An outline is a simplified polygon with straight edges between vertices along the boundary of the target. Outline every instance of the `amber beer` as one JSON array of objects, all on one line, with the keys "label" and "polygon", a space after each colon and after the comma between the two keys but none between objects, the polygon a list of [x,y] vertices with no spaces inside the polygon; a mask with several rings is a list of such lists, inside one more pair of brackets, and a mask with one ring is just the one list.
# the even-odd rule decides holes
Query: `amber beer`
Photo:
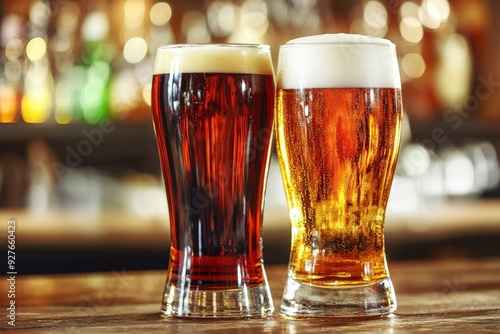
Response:
[{"label": "amber beer", "polygon": [[[291,260],[293,276],[298,279],[328,285],[334,280],[336,285],[349,284],[365,284],[386,277],[383,242],[383,221],[398,150],[398,137],[394,135],[399,125],[400,103],[400,90],[391,88],[315,88],[298,91],[278,89],[278,103],[284,109],[278,113],[278,122],[281,126],[279,133],[279,152],[285,168],[293,171],[284,179],[287,194],[294,204],[292,220],[295,229]],[[311,114],[305,117],[303,108],[307,106]]]},{"label": "amber beer", "polygon": [[[162,311],[169,316],[248,316],[265,315],[272,312],[272,302],[263,265],[261,236],[265,189],[270,159],[273,121],[274,81],[269,49],[263,46],[193,45],[168,47],[157,50],[152,96],[153,119],[169,207],[171,235],[171,253]],[[244,298],[255,298],[249,301]]]},{"label": "amber beer", "polygon": [[285,289],[281,311],[290,316],[353,316],[379,314],[394,311],[396,303],[386,264],[384,245],[384,216],[399,149],[401,118],[401,92],[394,47],[389,41],[350,35],[324,35],[291,42],[280,49],[276,109],[277,147],[290,213],[292,228],[292,243],[287,284]]}]

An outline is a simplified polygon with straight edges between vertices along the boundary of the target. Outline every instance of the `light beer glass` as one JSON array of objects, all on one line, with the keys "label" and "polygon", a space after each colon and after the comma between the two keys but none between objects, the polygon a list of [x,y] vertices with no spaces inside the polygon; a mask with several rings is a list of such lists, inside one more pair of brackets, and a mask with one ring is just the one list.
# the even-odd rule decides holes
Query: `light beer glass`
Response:
[{"label": "light beer glass", "polygon": [[395,294],[387,266],[384,247],[384,226],[385,212],[399,149],[402,116],[401,85],[394,43],[383,39],[347,34],[327,34],[300,38],[281,46],[279,51],[275,115],[277,150],[287,198],[292,229],[292,240],[287,279],[282,300],[281,313],[291,317],[343,317],[377,315],[393,312],[396,308]]},{"label": "light beer glass", "polygon": [[161,310],[168,317],[264,317],[273,313],[273,304],[263,264],[261,233],[265,191],[270,159],[273,131],[274,79],[269,46],[259,45],[172,45],[158,48],[155,57],[152,96],[153,121],[168,203],[171,234],[170,259]]}]

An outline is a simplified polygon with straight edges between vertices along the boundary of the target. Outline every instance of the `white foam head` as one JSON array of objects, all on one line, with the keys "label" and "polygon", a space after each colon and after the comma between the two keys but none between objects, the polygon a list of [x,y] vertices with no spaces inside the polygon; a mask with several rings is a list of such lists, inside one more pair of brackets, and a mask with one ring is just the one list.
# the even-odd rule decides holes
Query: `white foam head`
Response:
[{"label": "white foam head", "polygon": [[272,63],[270,53],[270,47],[266,45],[222,44],[180,44],[176,45],[157,47],[153,74],[174,73],[236,73],[259,74],[273,74]]},{"label": "white foam head", "polygon": [[401,84],[395,48],[394,44],[388,40],[384,39],[352,34],[325,34],[300,38],[292,40],[280,47],[277,74],[278,87],[286,89],[315,88],[366,87],[400,88]]}]

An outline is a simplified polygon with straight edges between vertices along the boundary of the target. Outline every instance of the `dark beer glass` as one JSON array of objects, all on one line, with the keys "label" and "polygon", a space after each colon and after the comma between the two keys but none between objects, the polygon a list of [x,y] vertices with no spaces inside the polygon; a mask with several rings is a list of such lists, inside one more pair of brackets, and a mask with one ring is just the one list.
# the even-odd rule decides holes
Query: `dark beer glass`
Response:
[{"label": "dark beer glass", "polygon": [[277,73],[276,122],[277,149],[287,197],[292,228],[292,241],[287,280],[280,309],[283,314],[294,317],[336,317],[377,315],[393,312],[396,308],[396,298],[387,267],[384,246],[384,224],[385,212],[399,149],[402,105],[400,80],[394,44],[386,40],[357,35],[340,34],[312,36],[291,41],[280,47]]},{"label": "dark beer glass", "polygon": [[169,317],[258,317],[270,315],[274,309],[263,263],[261,234],[265,192],[270,158],[273,129],[274,79],[269,46],[259,45],[208,45],[173,45],[158,48],[155,57],[152,98],[153,120],[168,202],[171,234],[170,263],[163,297],[162,312]]}]

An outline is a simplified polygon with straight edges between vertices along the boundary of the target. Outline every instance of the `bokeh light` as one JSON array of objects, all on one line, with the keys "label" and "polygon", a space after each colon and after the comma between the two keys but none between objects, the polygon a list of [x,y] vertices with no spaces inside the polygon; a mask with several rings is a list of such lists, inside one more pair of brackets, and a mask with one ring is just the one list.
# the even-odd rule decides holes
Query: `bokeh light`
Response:
[{"label": "bokeh light", "polygon": [[410,1],[405,1],[400,7],[400,17],[403,18],[409,17],[418,18],[418,15],[419,7],[417,3]]},{"label": "bokeh light", "polygon": [[155,4],[151,7],[150,14],[150,19],[153,24],[159,26],[167,24],[170,20],[172,15],[172,11],[171,7],[168,3],[164,2],[159,2]]},{"label": "bokeh light", "polygon": [[141,27],[144,19],[145,11],[145,2],[141,0],[127,0],[124,5],[124,17],[125,15],[124,23],[128,29],[133,29]]},{"label": "bokeh light", "polygon": [[419,20],[413,17],[406,17],[401,20],[399,27],[400,31],[403,38],[407,41],[411,43],[418,43],[422,40],[424,33],[423,28]]},{"label": "bokeh light", "polygon": [[228,1],[214,1],[208,6],[207,11],[208,27],[209,25],[210,32],[219,37],[222,37],[227,35],[234,30],[237,23],[237,19],[238,9],[234,4]]},{"label": "bokeh light", "polygon": [[143,99],[147,106],[151,106],[151,99],[152,89],[152,85],[153,84],[149,83],[145,85],[143,89]]},{"label": "bokeh light", "polygon": [[100,41],[104,40],[108,37],[109,31],[109,23],[108,18],[106,13],[102,11],[97,11],[87,15],[87,16],[83,23],[81,32],[82,36],[85,41]]},{"label": "bokeh light", "polygon": [[445,172],[444,177],[445,187],[449,195],[464,195],[470,193],[474,188],[474,166],[472,160],[467,156],[465,152],[458,150],[453,150],[445,155],[444,164],[444,170]]},{"label": "bokeh light", "polygon": [[23,53],[24,49],[24,45],[21,39],[17,38],[16,38],[9,40],[5,48],[5,55],[7,59],[13,61],[13,60],[17,60]]},{"label": "bokeh light", "polygon": [[267,16],[267,8],[264,2],[260,0],[247,0],[242,4],[241,9],[241,28],[246,31],[250,34],[259,37],[263,36],[267,31],[269,27],[269,22]]},{"label": "bokeh light", "polygon": [[10,60],[5,63],[4,68],[4,74],[6,78],[12,82],[20,82],[22,78],[22,73],[23,75],[22,68],[23,68],[22,64],[19,60],[15,59],[17,60]]},{"label": "bokeh light", "polygon": [[448,0],[423,0],[421,5],[419,9],[418,15],[420,20],[423,25],[431,29],[435,29],[439,28],[442,22],[446,22],[448,20],[450,13],[450,6]]},{"label": "bokeh light", "polygon": [[47,48],[46,43],[44,39],[40,37],[35,37],[29,41],[26,47],[26,52],[28,59],[32,61],[33,62],[40,60],[46,54],[46,50]]},{"label": "bokeh light", "polygon": [[426,67],[425,62],[423,58],[420,54],[416,53],[408,53],[402,58],[401,66],[405,74],[409,77],[415,79],[420,77],[424,74]]},{"label": "bokeh light", "polygon": [[29,15],[30,20],[34,25],[38,27],[42,27],[46,25],[49,21],[51,16],[51,9],[49,3],[44,1],[36,1],[32,6],[30,10]]},{"label": "bokeh light", "polygon": [[365,33],[373,36],[380,37],[384,37],[388,30],[388,15],[387,11],[385,7],[381,2],[377,1],[368,1],[365,5],[363,10],[364,26]]},{"label": "bokeh light", "polygon": [[13,14],[9,14],[2,18],[0,28],[0,45],[6,46],[11,40],[21,38],[22,33],[24,28],[23,27],[23,19],[19,15]]},{"label": "bokeh light", "polygon": [[124,45],[123,54],[126,61],[133,64],[141,62],[145,57],[147,53],[148,49],[148,45],[144,38],[140,37],[135,37],[128,40]]}]

